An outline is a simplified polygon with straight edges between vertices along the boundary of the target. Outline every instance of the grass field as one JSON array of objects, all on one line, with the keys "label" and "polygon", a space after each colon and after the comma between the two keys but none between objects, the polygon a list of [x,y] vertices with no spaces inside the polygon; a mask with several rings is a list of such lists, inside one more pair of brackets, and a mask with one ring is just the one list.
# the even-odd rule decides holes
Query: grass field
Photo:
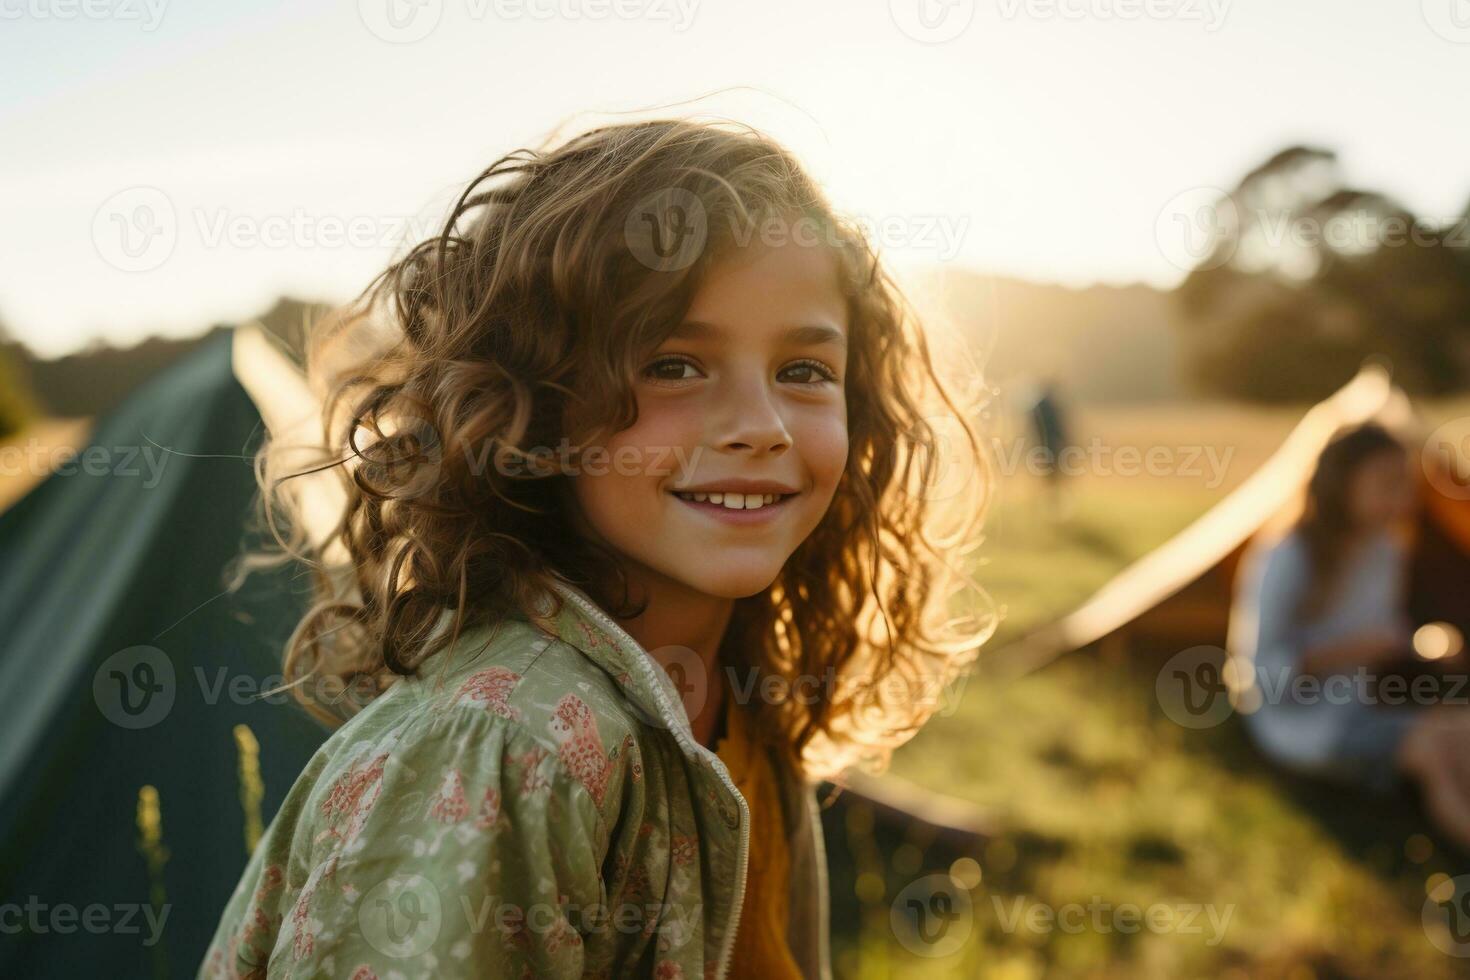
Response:
[{"label": "grass field", "polygon": [[[909,846],[866,855],[870,869],[857,886],[861,915],[832,923],[838,976],[859,980],[896,977],[1066,978],[1282,978],[1445,978],[1470,974],[1470,964],[1436,950],[1420,921],[1426,893],[1443,878],[1470,869],[1469,863],[1429,836],[1412,799],[1377,800],[1337,789],[1294,782],[1263,764],[1234,720],[1206,732],[1187,732],[1164,717],[1153,700],[1154,669],[1147,663],[1106,664],[1074,654],[1017,680],[969,679],[954,712],[936,718],[894,760],[893,773],[984,808],[997,829],[969,879],[968,940],[944,957],[917,956],[896,941],[888,913],[897,894],[926,868],[924,854]],[[1120,447],[1170,450],[1180,470],[1129,475],[1113,463],[1098,464],[1071,480],[1068,516],[1055,523],[1041,502],[1041,483],[1024,472],[1004,473],[996,486],[978,573],[1002,621],[982,656],[1001,657],[1006,642],[1076,606],[1122,567],[1169,538],[1257,468],[1299,418],[1302,408],[1172,407],[1081,412],[1072,422],[1078,441],[1096,439],[1115,455]],[[1163,928],[1134,927],[1114,917],[1128,904],[1171,916]],[[1189,447],[1213,447],[1220,469],[1184,466]],[[43,432],[46,445],[72,442],[79,433],[58,422]],[[1028,926],[1037,909],[1071,917],[1054,928]],[[1470,412],[1463,403],[1428,407],[1430,421]],[[20,472],[0,494],[15,496],[38,477]],[[852,842],[867,839],[866,827],[852,826]]]},{"label": "grass field", "polygon": [[[895,757],[892,771],[923,786],[971,801],[991,813],[998,832],[979,857],[979,882],[970,891],[970,936],[957,953],[930,958],[913,955],[895,941],[888,908],[922,863],[914,854],[891,854],[880,895],[871,881],[857,928],[835,927],[839,974],[845,977],[1121,978],[1436,978],[1467,975],[1470,961],[1447,956],[1432,944],[1420,919],[1428,890],[1470,864],[1429,835],[1413,798],[1378,798],[1286,778],[1261,761],[1236,719],[1202,733],[1169,722],[1153,700],[1156,663],[1106,664],[1076,653],[1026,677],[1005,681],[971,677],[954,713],[935,719]],[[1078,604],[1122,566],[1164,541],[1256,468],[1289,430],[1301,412],[1210,408],[1185,411],[1096,412],[1076,427],[1110,445],[1169,446],[1208,443],[1233,454],[1218,486],[1180,475],[1089,473],[1074,480],[1075,505],[1067,520],[1053,526],[1038,502],[1039,483],[1021,474],[997,489],[981,576],[1003,620],[989,651],[999,657],[1006,641]],[[1156,928],[1136,927],[1120,908],[1156,908]],[[1025,914],[1063,916],[1064,925],[1028,927]],[[1428,410],[1429,418],[1458,414],[1464,406],[1446,405]]]}]

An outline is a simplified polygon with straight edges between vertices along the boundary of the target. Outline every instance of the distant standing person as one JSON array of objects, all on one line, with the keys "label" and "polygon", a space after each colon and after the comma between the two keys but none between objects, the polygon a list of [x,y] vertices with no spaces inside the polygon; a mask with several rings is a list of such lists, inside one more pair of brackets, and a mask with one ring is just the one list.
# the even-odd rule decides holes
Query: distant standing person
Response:
[{"label": "distant standing person", "polygon": [[1069,444],[1063,410],[1058,395],[1056,382],[1048,376],[1037,385],[1029,410],[1031,426],[1038,453],[1039,471],[1046,481],[1048,506],[1054,517],[1059,515],[1062,503],[1060,482],[1063,474],[1060,464],[1061,454]]}]

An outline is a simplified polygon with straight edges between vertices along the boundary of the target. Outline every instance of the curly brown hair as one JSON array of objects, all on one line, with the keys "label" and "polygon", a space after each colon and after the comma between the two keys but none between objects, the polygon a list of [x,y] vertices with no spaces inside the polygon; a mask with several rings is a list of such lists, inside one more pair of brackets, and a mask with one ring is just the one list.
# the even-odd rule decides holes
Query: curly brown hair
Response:
[{"label": "curly brown hair", "polygon": [[[849,314],[848,462],[828,511],[767,590],[737,601],[720,659],[783,678],[826,678],[814,696],[759,703],[756,730],[812,776],[832,777],[854,763],[876,768],[938,708],[941,691],[969,664],[994,625],[967,568],[988,500],[989,471],[971,420],[979,405],[979,371],[941,380],[917,316],[856,223],[839,217],[787,149],[747,126],[662,119],[593,129],[556,146],[512,151],[489,166],[460,195],[439,232],[390,265],[354,301],[314,327],[314,348],[370,328],[389,338],[347,370],[331,373],[313,353],[307,370],[325,403],[319,464],[286,471],[282,446],[267,440],[257,457],[263,519],[280,548],[273,560],[304,559],[313,569],[315,600],[286,644],[284,681],[315,716],[335,725],[467,630],[529,612],[556,576],[584,589],[614,615],[632,614],[618,557],[575,531],[567,473],[546,467],[538,450],[598,428],[622,429],[637,417],[633,385],[643,361],[682,320],[706,269],[771,220],[800,223],[835,253]],[[331,534],[311,541],[295,519],[284,532],[277,518],[301,516],[291,481],[326,467],[340,474],[347,501]],[[303,682],[314,676],[336,694],[324,698]]]}]

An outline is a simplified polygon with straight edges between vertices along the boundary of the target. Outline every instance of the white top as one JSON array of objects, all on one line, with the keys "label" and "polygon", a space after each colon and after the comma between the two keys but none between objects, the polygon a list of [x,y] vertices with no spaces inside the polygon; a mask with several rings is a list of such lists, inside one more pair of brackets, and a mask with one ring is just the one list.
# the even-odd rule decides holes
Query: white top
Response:
[{"label": "white top", "polygon": [[1359,696],[1362,685],[1318,683],[1310,687],[1296,686],[1299,660],[1306,649],[1373,631],[1393,630],[1408,635],[1410,625],[1404,611],[1403,594],[1405,555],[1402,545],[1387,530],[1376,534],[1349,555],[1334,595],[1318,619],[1305,623],[1296,614],[1297,605],[1308,586],[1312,574],[1304,540],[1296,530],[1266,548],[1255,547],[1246,555],[1238,576],[1229,627],[1229,648],[1238,663],[1254,663],[1260,708],[1245,716],[1248,729],[1263,751],[1282,762],[1307,769],[1323,768],[1332,758],[1334,746],[1350,725],[1374,707]]}]

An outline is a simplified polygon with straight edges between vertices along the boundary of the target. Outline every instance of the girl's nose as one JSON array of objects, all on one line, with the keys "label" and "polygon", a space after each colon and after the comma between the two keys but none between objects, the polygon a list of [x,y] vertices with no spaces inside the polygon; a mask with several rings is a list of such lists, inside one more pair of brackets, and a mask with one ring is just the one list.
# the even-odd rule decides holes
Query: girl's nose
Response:
[{"label": "girl's nose", "polygon": [[778,407],[774,402],[765,383],[741,385],[731,392],[720,415],[721,423],[716,443],[722,450],[760,455],[779,453],[790,447],[792,440]]}]

